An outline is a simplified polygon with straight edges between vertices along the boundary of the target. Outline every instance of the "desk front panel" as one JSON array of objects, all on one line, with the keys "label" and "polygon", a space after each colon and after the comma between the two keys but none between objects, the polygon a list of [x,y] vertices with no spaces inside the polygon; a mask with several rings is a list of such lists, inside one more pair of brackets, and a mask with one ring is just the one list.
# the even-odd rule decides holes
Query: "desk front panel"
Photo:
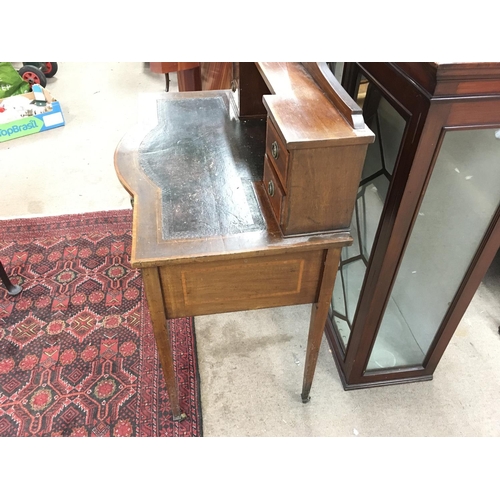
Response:
[{"label": "desk front panel", "polygon": [[324,261],[324,249],[314,251],[286,253],[279,255],[234,259],[230,261],[204,262],[165,266],[159,269],[165,303],[165,308],[168,318],[202,315],[226,312],[311,303],[316,302]]}]

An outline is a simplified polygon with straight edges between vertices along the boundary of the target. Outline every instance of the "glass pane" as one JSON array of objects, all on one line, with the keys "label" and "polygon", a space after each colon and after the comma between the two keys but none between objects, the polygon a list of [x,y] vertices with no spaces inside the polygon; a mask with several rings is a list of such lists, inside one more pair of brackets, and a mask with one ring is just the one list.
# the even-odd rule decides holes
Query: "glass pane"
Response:
[{"label": "glass pane", "polygon": [[354,214],[359,220],[357,237],[359,238],[359,242],[364,258],[368,261],[382,212],[390,181],[383,176],[380,176],[372,182],[360,188]]},{"label": "glass pane", "polygon": [[343,62],[327,62],[326,64],[333,75],[337,80],[340,83],[342,79],[344,64]]},{"label": "glass pane", "polygon": [[378,115],[380,132],[380,137],[385,158],[385,165],[389,173],[392,174],[396,161],[405,126],[405,122],[397,112],[383,97],[380,102]]},{"label": "glass pane", "polygon": [[368,147],[351,226],[351,231],[354,241],[352,246],[343,248],[340,261],[339,272],[333,296],[330,317],[339,338],[347,344],[369,258],[391,180],[406,124],[406,122],[380,93],[362,77],[356,101],[362,105],[365,122],[376,135],[375,142]]},{"label": "glass pane", "polygon": [[350,230],[353,235],[353,242],[351,246],[346,246],[342,248],[341,257],[343,262],[344,261],[351,258],[360,256],[360,249],[359,242],[360,240],[358,236],[358,229],[357,220],[354,215],[351,222]]},{"label": "glass pane", "polygon": [[337,317],[334,317],[334,320],[339,333],[340,338],[344,345],[345,346],[346,346],[349,338],[350,333],[350,329],[348,323],[345,321]]},{"label": "glass pane", "polygon": [[367,369],[387,368],[422,364],[440,325],[461,283],[498,206],[500,198],[500,141],[495,138],[495,130],[452,130],[446,134],[405,253],[392,293],[377,336]]},{"label": "glass pane", "polygon": [[339,62],[335,63],[334,71],[334,75],[336,79],[341,83],[343,71],[344,67],[344,63],[342,62]]},{"label": "glass pane", "polygon": [[366,269],[366,265],[359,259],[344,265],[342,268],[342,274],[344,283],[346,299],[347,299],[347,316],[351,325],[353,323],[355,310],[363,282]]},{"label": "glass pane", "polygon": [[347,316],[345,305],[345,298],[343,288],[343,279],[342,272],[343,271],[339,270],[335,283],[333,292],[332,297],[332,307],[340,316],[345,317]]}]

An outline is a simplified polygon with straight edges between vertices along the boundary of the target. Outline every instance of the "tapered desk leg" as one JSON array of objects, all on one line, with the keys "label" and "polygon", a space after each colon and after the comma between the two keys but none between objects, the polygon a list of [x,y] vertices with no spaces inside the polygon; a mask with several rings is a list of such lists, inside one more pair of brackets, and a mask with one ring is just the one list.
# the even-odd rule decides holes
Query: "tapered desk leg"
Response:
[{"label": "tapered desk leg", "polygon": [[339,262],[341,249],[335,248],[327,250],[317,302],[313,304],[311,314],[310,326],[307,346],[302,393],[302,402],[307,403],[310,399],[309,395],[315,371],[318,356],[333,291],[336,276]]},{"label": "tapered desk leg", "polygon": [[167,321],[164,308],[163,294],[159,278],[158,269],[155,267],[142,269],[142,275],[147,299],[160,360],[164,375],[172,411],[174,421],[180,421],[187,417],[181,411],[179,401],[178,389],[174,370],[173,355]]}]

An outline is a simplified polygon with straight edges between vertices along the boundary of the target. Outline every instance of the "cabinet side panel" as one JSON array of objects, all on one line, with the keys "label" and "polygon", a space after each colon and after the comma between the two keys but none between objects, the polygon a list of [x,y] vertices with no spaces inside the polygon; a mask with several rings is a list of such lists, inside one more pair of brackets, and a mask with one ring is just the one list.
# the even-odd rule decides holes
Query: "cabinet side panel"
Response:
[{"label": "cabinet side panel", "polygon": [[351,220],[362,168],[366,153],[367,145],[298,150],[291,152],[287,185],[288,195],[285,200],[282,229],[285,235],[299,234],[308,232],[327,231],[349,228]]}]

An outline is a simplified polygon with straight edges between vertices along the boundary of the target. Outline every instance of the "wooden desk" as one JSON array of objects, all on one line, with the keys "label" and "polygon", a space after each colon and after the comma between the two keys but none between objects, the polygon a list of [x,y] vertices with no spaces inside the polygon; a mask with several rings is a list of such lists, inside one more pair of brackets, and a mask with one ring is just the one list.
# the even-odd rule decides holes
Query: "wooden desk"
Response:
[{"label": "wooden desk", "polygon": [[[141,123],[123,139],[116,150],[115,165],[119,178],[134,199],[132,266],[141,268],[160,357],[175,420],[184,418],[179,403],[166,319],[172,318],[309,303],[313,303],[301,400],[307,403],[342,247],[351,244],[349,225],[366,148],[374,135],[365,126],[354,129],[300,63],[241,64],[237,82],[243,84],[234,91],[210,91],[144,96],[141,108],[143,115]],[[240,80],[247,74],[252,73],[265,110],[248,119],[242,116],[242,108],[248,108],[246,99],[257,99]]]}]

